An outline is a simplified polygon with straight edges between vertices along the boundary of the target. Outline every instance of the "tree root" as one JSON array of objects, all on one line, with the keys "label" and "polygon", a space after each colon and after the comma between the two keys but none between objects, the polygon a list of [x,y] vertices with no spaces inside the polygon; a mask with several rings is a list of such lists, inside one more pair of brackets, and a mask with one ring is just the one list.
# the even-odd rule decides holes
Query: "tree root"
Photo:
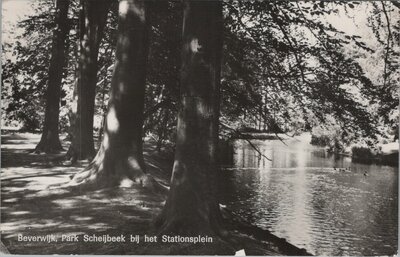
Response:
[{"label": "tree root", "polygon": [[137,176],[128,176],[127,174],[115,173],[109,172],[103,169],[102,165],[98,165],[93,161],[90,165],[83,170],[75,174],[70,176],[71,180],[67,183],[61,185],[59,184],[51,186],[54,187],[69,188],[70,190],[89,191],[97,190],[106,188],[117,187],[129,188],[130,187],[138,187],[147,189],[154,193],[165,195],[169,189],[167,186],[163,185],[158,182],[150,175],[142,173],[141,175]]},{"label": "tree root", "polygon": [[80,152],[75,149],[73,148],[75,147],[70,146],[64,158],[65,161],[69,161],[72,165],[73,164],[77,163],[77,161],[82,160],[87,160],[92,161],[95,156],[96,155],[94,151],[90,151],[86,150]]}]

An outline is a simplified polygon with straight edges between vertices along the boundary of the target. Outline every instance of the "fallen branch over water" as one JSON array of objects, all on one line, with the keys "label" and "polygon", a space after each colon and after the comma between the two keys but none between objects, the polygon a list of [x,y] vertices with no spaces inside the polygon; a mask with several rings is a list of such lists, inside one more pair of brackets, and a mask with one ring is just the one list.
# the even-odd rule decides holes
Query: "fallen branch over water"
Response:
[{"label": "fallen branch over water", "polygon": [[230,130],[237,134],[238,135],[243,136],[243,139],[247,141],[252,148],[263,157],[269,161],[272,161],[272,159],[263,154],[249,139],[245,137],[245,134],[244,134],[238,130],[227,125],[221,122],[220,123],[221,125],[229,130]]}]

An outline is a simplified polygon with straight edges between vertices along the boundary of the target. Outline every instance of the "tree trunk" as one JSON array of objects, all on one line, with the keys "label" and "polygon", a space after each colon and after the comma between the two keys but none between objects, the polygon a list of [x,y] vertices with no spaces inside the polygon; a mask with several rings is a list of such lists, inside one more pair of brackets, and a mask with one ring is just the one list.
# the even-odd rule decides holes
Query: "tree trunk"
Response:
[{"label": "tree trunk", "polygon": [[217,153],[219,111],[220,73],[222,45],[222,29],[223,21],[221,1],[185,1],[181,79],[181,106],[178,117],[176,150],[170,192],[162,213],[157,223],[161,226],[161,233],[176,233],[183,235],[213,234],[218,235],[222,234],[220,213],[216,190],[216,178],[218,169],[216,157]]},{"label": "tree trunk", "polygon": [[136,183],[144,184],[144,186],[151,185],[153,180],[145,174],[145,166],[143,157],[142,134],[145,88],[145,81],[148,46],[148,31],[146,19],[145,4],[143,0],[122,0],[119,4],[119,16],[118,37],[115,68],[111,83],[111,93],[106,118],[102,143],[97,155],[88,167],[73,177],[69,185],[79,185],[83,188],[92,189],[113,186],[130,186]]},{"label": "tree trunk", "polygon": [[67,50],[66,47],[66,41],[69,31],[68,16],[69,0],[56,0],[56,7],[57,11],[55,20],[56,26],[53,36],[50,64],[49,65],[49,71],[48,86],[45,95],[46,102],[44,126],[41,139],[39,143],[36,147],[35,152],[40,152],[53,153],[62,150],[62,146],[59,137],[59,116],[60,104],[61,86],[63,74],[63,70],[66,63]]},{"label": "tree trunk", "polygon": [[[171,111],[166,108],[164,108],[161,113],[163,115],[160,115],[161,126],[158,127],[157,136],[156,150],[160,153],[161,151],[162,145],[167,133],[169,116],[170,112]],[[162,122],[161,120],[162,117]]]},{"label": "tree trunk", "polygon": [[79,70],[77,78],[77,90],[78,94],[77,103],[77,107],[74,125],[74,132],[72,142],[67,154],[67,157],[73,160],[92,159],[95,154],[93,135],[93,123],[96,85],[97,81],[98,63],[98,55],[100,42],[103,36],[109,8],[111,1],[107,0],[82,0],[82,14],[84,22],[83,27],[80,32],[80,51]]}]

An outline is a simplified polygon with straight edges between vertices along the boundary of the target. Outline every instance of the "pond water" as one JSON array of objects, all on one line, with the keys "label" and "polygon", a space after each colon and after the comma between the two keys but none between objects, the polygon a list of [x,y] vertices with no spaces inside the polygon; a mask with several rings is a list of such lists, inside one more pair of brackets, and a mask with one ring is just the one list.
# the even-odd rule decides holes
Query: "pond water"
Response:
[{"label": "pond water", "polygon": [[276,235],[299,247],[307,249],[311,254],[322,255],[388,255],[397,253],[398,237],[398,172],[396,167],[370,165],[354,163],[347,157],[335,157],[326,153],[323,148],[309,145],[309,138],[304,138],[286,140],[287,146],[278,140],[257,140],[251,141],[263,154],[273,160],[268,161],[252,148],[247,141],[241,140],[234,141],[233,167],[224,169],[221,184],[221,202],[234,212],[255,225],[269,230]]}]

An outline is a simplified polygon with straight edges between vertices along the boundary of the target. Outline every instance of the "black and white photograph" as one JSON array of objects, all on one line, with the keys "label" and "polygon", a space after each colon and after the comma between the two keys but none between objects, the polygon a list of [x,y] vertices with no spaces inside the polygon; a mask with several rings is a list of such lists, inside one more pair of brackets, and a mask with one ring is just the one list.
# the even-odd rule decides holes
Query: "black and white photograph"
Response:
[{"label": "black and white photograph", "polygon": [[364,1],[191,0],[1,0],[1,87],[0,254],[36,255],[157,255],[306,256],[398,256],[399,157],[400,4],[398,0]]}]

